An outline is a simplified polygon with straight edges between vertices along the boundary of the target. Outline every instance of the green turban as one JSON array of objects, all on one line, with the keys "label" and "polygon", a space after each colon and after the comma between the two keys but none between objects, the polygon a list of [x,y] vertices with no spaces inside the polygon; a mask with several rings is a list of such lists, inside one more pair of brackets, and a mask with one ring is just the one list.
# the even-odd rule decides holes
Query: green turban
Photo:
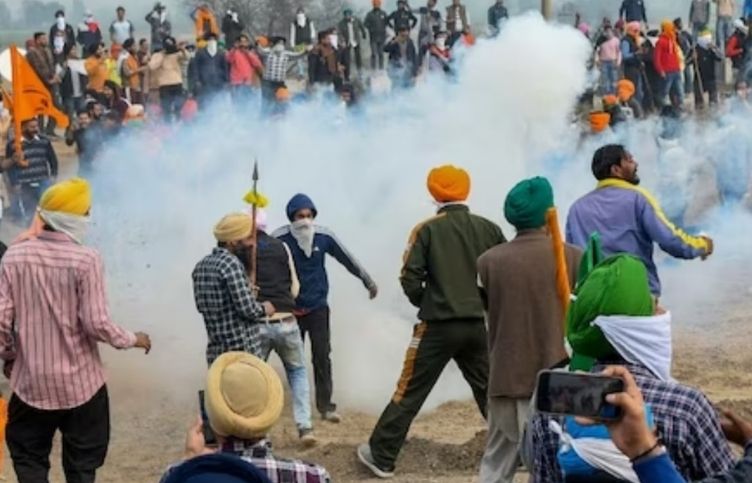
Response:
[{"label": "green turban", "polygon": [[552,187],[547,179],[543,177],[536,177],[519,182],[506,197],[504,208],[505,218],[518,230],[541,228],[546,225],[546,213],[554,204]]},{"label": "green turban", "polygon": [[[567,315],[567,338],[572,349],[577,356],[600,359],[615,355],[616,351],[606,339],[600,328],[590,324],[599,316],[621,315],[630,316],[651,316],[654,312],[653,300],[649,287],[647,270],[642,261],[630,255],[621,254],[606,259],[593,268],[575,291],[576,299],[570,305]],[[578,367],[575,369],[589,369],[586,367]]]}]

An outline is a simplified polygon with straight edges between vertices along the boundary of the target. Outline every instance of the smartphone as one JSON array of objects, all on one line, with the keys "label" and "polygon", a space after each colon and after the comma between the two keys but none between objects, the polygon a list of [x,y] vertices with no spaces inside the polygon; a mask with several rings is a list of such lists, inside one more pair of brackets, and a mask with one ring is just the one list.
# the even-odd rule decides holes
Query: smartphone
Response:
[{"label": "smartphone", "polygon": [[216,446],[218,443],[215,435],[209,423],[207,414],[205,409],[204,396],[204,390],[198,391],[199,405],[200,413],[203,424],[202,429],[204,437],[205,443],[208,446]]},{"label": "smartphone", "polygon": [[595,374],[579,373],[546,370],[539,373],[537,382],[536,409],[540,412],[548,414],[580,416],[602,421],[614,421],[620,419],[621,411],[619,407],[607,403],[605,399],[608,394],[624,392],[624,383],[620,378],[608,377]]}]

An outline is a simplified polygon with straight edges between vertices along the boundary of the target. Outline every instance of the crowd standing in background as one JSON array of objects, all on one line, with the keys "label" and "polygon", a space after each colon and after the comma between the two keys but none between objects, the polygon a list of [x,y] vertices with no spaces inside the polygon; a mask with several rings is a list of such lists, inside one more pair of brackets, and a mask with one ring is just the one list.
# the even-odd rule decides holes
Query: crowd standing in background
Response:
[{"label": "crowd standing in background", "polygon": [[[595,31],[578,17],[574,25],[592,44],[592,66],[600,76],[579,101],[591,111],[589,137],[602,145],[593,153],[591,169],[598,185],[574,204],[566,217],[565,242],[561,239],[552,186],[544,177],[522,180],[505,197],[504,216],[517,232],[510,243],[496,224],[472,213],[467,203],[471,182],[467,171],[449,164],[430,171],[425,185],[439,207],[435,216],[418,224],[410,235],[400,279],[405,298],[418,310],[399,383],[369,437],[354,454],[367,470],[380,478],[391,478],[410,427],[449,360],[456,361],[490,430],[479,470],[481,482],[511,483],[522,462],[534,481],[745,482],[752,471],[752,425],[729,413],[719,417],[703,393],[670,379],[670,314],[660,306],[662,287],[653,255],[655,244],[674,258],[705,260],[715,252],[712,238],[681,229],[653,195],[639,186],[638,163],[624,146],[606,142],[609,129],[660,112],[663,142],[675,139],[678,120],[691,111],[722,108],[727,66],[733,70],[733,108],[752,113],[746,94],[752,72],[751,1],[715,0],[717,16],[712,19],[710,0],[692,0],[687,19],[665,20],[651,29],[644,0],[624,0],[615,18],[604,18]],[[62,137],[78,154],[80,175],[91,176],[104,149],[120,133],[148,125],[163,129],[191,122],[199,111],[228,97],[237,109],[258,112],[274,121],[292,104],[318,95],[352,108],[375,79],[388,78],[394,91],[413,88],[424,76],[455,76],[464,50],[474,47],[475,30],[491,38],[502,34],[510,13],[502,0],[489,5],[484,28],[474,28],[469,9],[459,0],[441,6],[434,0],[415,10],[402,0],[389,13],[375,0],[363,19],[348,7],[336,23],[318,28],[301,7],[289,25],[289,36],[251,35],[237,11],[215,12],[205,3],[191,11],[194,41],[177,40],[165,5],[157,3],[145,18],[144,38],[124,7],[118,7],[106,33],[89,11],[74,29],[62,11],[55,12],[49,34],[37,31],[27,44],[26,59],[53,101],[73,121]],[[226,215],[213,227],[216,245],[192,270],[194,303],[207,329],[206,421],[198,421],[188,431],[184,460],[168,468],[162,482],[222,481],[222,475],[242,475],[243,481],[314,483],[332,480],[322,466],[276,456],[267,435],[282,413],[284,394],[278,375],[265,363],[273,349],[282,361],[291,390],[293,419],[302,446],[316,445],[304,340],[311,340],[315,406],[322,424],[338,424],[342,418],[334,399],[327,254],[362,282],[371,300],[379,294],[376,282],[330,229],[314,223],[319,211],[308,195],[294,194],[284,210],[290,224],[269,231],[262,196],[254,192],[245,196],[253,210]],[[63,467],[68,482],[92,482],[110,443],[108,393],[96,344],[151,350],[150,337],[122,329],[109,320],[100,255],[82,244],[93,203],[90,185],[80,178],[56,183],[58,128],[53,117],[23,118],[20,133],[10,133],[0,164],[10,195],[7,212],[14,221],[30,227],[5,251],[0,271],[0,354],[12,389],[6,437],[19,483],[47,480],[52,437],[58,429],[63,435]],[[555,367],[606,373],[625,380],[625,392],[612,398],[626,414],[619,423],[594,425],[536,413],[532,406],[537,371]],[[746,446],[746,456],[736,465],[728,441]],[[215,431],[217,445],[208,449],[202,428],[207,424]]]}]

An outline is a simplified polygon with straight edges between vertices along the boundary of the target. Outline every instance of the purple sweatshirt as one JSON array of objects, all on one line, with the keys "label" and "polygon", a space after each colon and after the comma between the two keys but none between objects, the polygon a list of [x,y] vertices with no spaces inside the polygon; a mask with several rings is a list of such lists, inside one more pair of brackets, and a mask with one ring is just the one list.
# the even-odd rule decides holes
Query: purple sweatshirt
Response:
[{"label": "purple sweatshirt", "polygon": [[608,256],[620,253],[627,253],[639,257],[647,267],[651,291],[655,296],[660,296],[661,286],[653,258],[654,242],[663,250],[676,258],[691,259],[704,255],[709,247],[703,238],[690,236],[670,222],[653,196],[642,188],[622,180],[610,178],[599,182],[597,189],[580,198],[570,209],[567,220],[566,237],[568,243],[585,248],[591,235],[596,231],[600,234],[604,255]]}]

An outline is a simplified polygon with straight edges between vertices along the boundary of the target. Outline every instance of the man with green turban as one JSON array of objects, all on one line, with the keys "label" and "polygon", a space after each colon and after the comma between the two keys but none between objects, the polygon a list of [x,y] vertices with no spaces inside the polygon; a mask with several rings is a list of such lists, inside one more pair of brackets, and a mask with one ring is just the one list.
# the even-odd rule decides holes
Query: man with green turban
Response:
[{"label": "man with green turban", "polygon": [[[506,198],[504,209],[507,220],[518,229],[514,241],[488,249],[478,260],[478,274],[482,292],[485,296],[489,352],[488,421],[488,439],[480,470],[480,483],[511,483],[518,466],[518,449],[523,429],[521,424],[526,421],[538,372],[567,360],[564,344],[564,310],[557,287],[557,273],[558,265],[552,236],[547,226],[546,213],[554,206],[552,186],[545,178],[538,177],[522,181],[513,188]],[[580,264],[581,250],[571,245],[565,245],[563,249],[568,293],[576,280],[577,268]]]}]

